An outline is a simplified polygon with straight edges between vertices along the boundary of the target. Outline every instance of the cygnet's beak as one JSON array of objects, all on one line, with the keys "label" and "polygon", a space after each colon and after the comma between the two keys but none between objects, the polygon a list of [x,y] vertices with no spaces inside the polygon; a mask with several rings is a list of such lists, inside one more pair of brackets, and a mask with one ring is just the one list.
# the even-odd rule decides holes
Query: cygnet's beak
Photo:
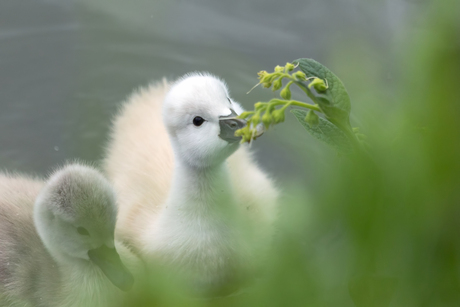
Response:
[{"label": "cygnet's beak", "polygon": [[110,248],[103,244],[101,247],[94,249],[88,251],[88,255],[91,261],[101,268],[103,272],[112,283],[119,288],[124,291],[129,291],[132,287],[134,280],[133,276],[123,264],[118,253],[115,248]]},{"label": "cygnet's beak", "polygon": [[220,132],[219,137],[228,142],[231,143],[237,142],[241,140],[242,136],[235,136],[235,131],[244,127],[248,124],[246,120],[237,118],[237,115],[234,110],[231,110],[231,114],[226,116],[220,116],[219,118]]}]

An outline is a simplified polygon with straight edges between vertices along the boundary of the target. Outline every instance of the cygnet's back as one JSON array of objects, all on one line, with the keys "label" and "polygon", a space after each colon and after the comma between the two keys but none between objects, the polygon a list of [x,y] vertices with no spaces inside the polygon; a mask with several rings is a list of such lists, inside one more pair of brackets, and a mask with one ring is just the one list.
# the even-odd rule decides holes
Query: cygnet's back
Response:
[{"label": "cygnet's back", "polygon": [[129,102],[123,105],[119,115],[115,120],[112,130],[112,139],[108,148],[108,155],[105,161],[105,170],[117,193],[117,200],[119,207],[116,236],[137,249],[141,249],[140,235],[147,226],[154,222],[168,194],[172,178],[174,162],[173,152],[168,135],[161,116],[163,100],[170,86],[165,79],[163,82],[139,89],[129,98]]},{"label": "cygnet's back", "polygon": [[132,276],[124,267],[114,247],[113,235],[115,224],[116,209],[111,188],[101,174],[92,168],[81,165],[70,165],[55,172],[46,183],[23,176],[0,175],[0,306],[55,307],[86,306],[103,307],[116,306],[124,296],[121,288],[128,288],[132,281]]},{"label": "cygnet's back", "polygon": [[[56,295],[55,293],[39,290],[45,288],[58,289],[58,280],[55,275],[54,262],[45,248],[36,231],[33,221],[33,208],[34,202],[44,183],[32,178],[0,174],[0,302],[0,306],[40,306],[42,301],[47,301]],[[22,297],[25,299],[17,299]]]}]

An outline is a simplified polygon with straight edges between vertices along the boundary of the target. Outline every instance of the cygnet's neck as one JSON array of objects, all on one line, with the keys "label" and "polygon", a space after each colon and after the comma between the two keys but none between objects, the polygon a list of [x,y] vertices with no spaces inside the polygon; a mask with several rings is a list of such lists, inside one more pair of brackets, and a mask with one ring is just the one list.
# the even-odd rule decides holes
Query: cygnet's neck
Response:
[{"label": "cygnet's neck", "polygon": [[233,199],[231,191],[231,185],[227,168],[226,162],[206,167],[198,167],[192,166],[176,158],[172,184],[167,203],[168,209],[175,210],[195,215],[206,214],[230,213],[225,211],[231,210]]},{"label": "cygnet's neck", "polygon": [[157,221],[152,227],[146,238],[146,248],[155,250],[159,249],[173,254],[194,250],[199,251],[207,248],[211,245],[221,245],[225,246],[227,242],[234,240],[233,224],[236,212],[227,167],[225,162],[204,168],[196,168],[176,158],[171,189]]},{"label": "cygnet's neck", "polygon": [[197,168],[176,157],[172,185],[167,199],[157,220],[145,234],[144,239],[144,247],[147,253],[154,254],[177,270],[190,277],[198,287],[216,286],[229,279],[233,278],[234,269],[239,260],[238,253],[241,249],[238,216],[226,162],[219,163],[205,168],[201,167]]}]

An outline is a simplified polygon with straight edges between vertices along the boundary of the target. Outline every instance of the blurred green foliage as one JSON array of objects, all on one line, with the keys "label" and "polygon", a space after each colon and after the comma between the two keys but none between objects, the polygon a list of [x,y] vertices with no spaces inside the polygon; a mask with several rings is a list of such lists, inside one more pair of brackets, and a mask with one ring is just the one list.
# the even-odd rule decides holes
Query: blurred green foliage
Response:
[{"label": "blurred green foliage", "polygon": [[[407,42],[405,55],[398,63],[397,89],[385,115],[379,113],[383,108],[369,102],[366,111],[382,122],[364,127],[371,146],[369,156],[335,157],[325,153],[321,171],[310,186],[300,181],[286,185],[281,203],[277,234],[272,249],[267,256],[264,274],[255,281],[251,280],[243,293],[223,298],[191,300],[177,294],[177,284],[162,278],[161,269],[145,283],[146,296],[134,296],[128,306],[254,306],[405,306],[460,306],[460,17],[460,2],[452,0],[433,3],[423,31]],[[373,121],[363,117],[363,122]]]}]

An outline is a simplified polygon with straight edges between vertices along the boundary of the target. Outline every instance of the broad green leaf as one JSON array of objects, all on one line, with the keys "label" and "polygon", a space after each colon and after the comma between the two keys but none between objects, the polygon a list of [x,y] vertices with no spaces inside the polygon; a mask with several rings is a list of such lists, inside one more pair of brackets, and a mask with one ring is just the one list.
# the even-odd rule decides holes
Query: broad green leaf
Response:
[{"label": "broad green leaf", "polygon": [[324,93],[320,93],[312,89],[311,91],[315,97],[315,101],[319,106],[329,120],[343,127],[349,127],[349,116],[351,108],[350,99],[345,87],[339,78],[327,68],[313,59],[302,58],[294,61],[293,64],[299,64],[299,69],[306,74],[307,78],[312,77],[317,77],[327,81],[329,87]]},{"label": "broad green leaf", "polygon": [[304,120],[309,112],[305,110],[295,109],[291,110],[291,111],[300,123],[311,135],[320,140],[334,147],[339,151],[343,153],[348,153],[352,151],[352,146],[345,133],[336,126],[329,121],[323,118],[319,117],[319,123],[314,126],[309,126],[311,125]]}]

